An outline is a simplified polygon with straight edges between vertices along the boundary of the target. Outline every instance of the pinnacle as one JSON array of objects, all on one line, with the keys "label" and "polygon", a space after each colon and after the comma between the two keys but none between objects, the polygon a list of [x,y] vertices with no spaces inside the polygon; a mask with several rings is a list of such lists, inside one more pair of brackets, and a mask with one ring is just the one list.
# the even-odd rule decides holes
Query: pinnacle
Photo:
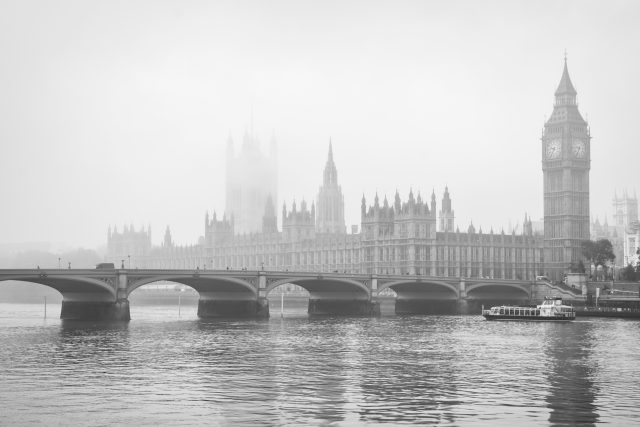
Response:
[{"label": "pinnacle", "polygon": [[573,85],[569,76],[568,68],[566,60],[566,56],[565,58],[564,67],[560,83],[555,93],[556,96],[563,94],[567,94],[576,95],[577,93]]}]

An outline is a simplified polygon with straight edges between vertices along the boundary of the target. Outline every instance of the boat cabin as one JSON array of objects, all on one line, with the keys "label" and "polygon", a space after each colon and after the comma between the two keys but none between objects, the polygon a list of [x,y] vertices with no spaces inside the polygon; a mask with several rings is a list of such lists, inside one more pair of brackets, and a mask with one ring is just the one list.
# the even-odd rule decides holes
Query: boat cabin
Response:
[{"label": "boat cabin", "polygon": [[575,311],[572,306],[564,305],[561,298],[546,298],[541,305],[525,307],[519,306],[497,306],[493,307],[489,310],[483,310],[482,314],[489,320],[493,319],[534,320],[571,320],[575,318]]}]

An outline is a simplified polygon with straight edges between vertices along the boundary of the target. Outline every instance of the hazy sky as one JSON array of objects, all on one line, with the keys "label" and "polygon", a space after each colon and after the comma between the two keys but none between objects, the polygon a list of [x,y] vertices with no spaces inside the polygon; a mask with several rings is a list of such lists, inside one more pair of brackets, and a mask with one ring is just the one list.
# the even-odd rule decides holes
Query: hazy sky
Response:
[{"label": "hazy sky", "polygon": [[405,200],[410,188],[428,198],[435,187],[439,204],[445,185],[449,185],[458,226],[465,231],[471,219],[486,230],[520,222],[527,211],[534,219],[542,217],[541,130],[553,107],[553,95],[561,76],[565,48],[580,110],[590,123],[592,137],[591,216],[610,214],[613,190],[636,187],[640,154],[640,2],[634,1],[254,1],[50,1],[0,0],[0,242],[48,241],[93,247],[105,244],[108,225],[152,225],[154,243],[158,243],[167,224],[179,244],[195,243],[203,231],[205,211],[224,211],[224,149],[229,132],[238,146],[253,114],[254,131],[266,147],[273,132],[279,144],[279,203],[316,199],[331,136],[349,224],[359,224],[362,193],[372,202],[375,192],[392,197],[397,187]]}]

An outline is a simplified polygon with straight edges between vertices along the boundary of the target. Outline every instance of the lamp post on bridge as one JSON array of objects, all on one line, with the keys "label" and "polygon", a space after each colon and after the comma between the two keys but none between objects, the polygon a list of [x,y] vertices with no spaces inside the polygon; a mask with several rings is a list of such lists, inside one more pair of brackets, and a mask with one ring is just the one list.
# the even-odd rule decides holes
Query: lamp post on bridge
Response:
[{"label": "lamp post on bridge", "polygon": [[611,293],[612,295],[614,291],[615,279],[615,262],[616,261],[612,262],[612,280],[611,289]]},{"label": "lamp post on bridge", "polygon": [[61,257],[58,257],[58,269],[61,269]]},{"label": "lamp post on bridge", "polygon": [[127,255],[128,259],[128,269],[132,268],[131,267],[131,256],[129,255]]}]

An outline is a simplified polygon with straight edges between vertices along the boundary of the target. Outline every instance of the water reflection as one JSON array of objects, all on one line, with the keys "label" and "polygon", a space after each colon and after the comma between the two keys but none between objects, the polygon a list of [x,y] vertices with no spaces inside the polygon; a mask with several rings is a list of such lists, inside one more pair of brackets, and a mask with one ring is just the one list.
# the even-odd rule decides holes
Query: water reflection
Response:
[{"label": "water reflection", "polygon": [[640,382],[635,370],[640,329],[635,322],[596,321],[546,324],[533,322],[486,322],[479,316],[408,316],[371,319],[286,317],[267,320],[206,320],[177,318],[177,313],[161,308],[141,308],[140,316],[128,324],[106,324],[14,319],[0,326],[0,398],[4,420],[8,425],[57,423],[69,425],[109,424],[315,425],[392,424],[410,423],[448,425],[609,423],[628,426],[640,413],[635,397],[640,391]]},{"label": "water reflection", "polygon": [[594,379],[597,369],[595,361],[591,359],[592,347],[595,340],[593,336],[593,324],[588,321],[576,321],[569,323],[556,323],[548,326],[544,339],[544,353],[547,357],[548,365],[547,381],[549,385],[549,390],[546,397],[547,407],[551,410],[548,421],[553,425],[579,424],[584,425],[593,425],[599,421],[595,400],[598,391],[594,385]]},{"label": "water reflection", "polygon": [[[457,399],[454,378],[454,366],[450,363],[454,358],[451,353],[453,346],[443,345],[450,332],[446,321],[441,325],[442,329],[435,331],[418,316],[399,318],[403,325],[398,325],[403,335],[388,334],[388,328],[375,328],[368,338],[370,348],[376,348],[375,353],[365,354],[363,363],[370,368],[361,373],[362,405],[360,412],[365,421],[377,423],[426,422],[452,423],[455,421],[449,406]],[[403,339],[404,332],[413,338],[410,340]],[[437,322],[445,317],[430,318]]]}]

